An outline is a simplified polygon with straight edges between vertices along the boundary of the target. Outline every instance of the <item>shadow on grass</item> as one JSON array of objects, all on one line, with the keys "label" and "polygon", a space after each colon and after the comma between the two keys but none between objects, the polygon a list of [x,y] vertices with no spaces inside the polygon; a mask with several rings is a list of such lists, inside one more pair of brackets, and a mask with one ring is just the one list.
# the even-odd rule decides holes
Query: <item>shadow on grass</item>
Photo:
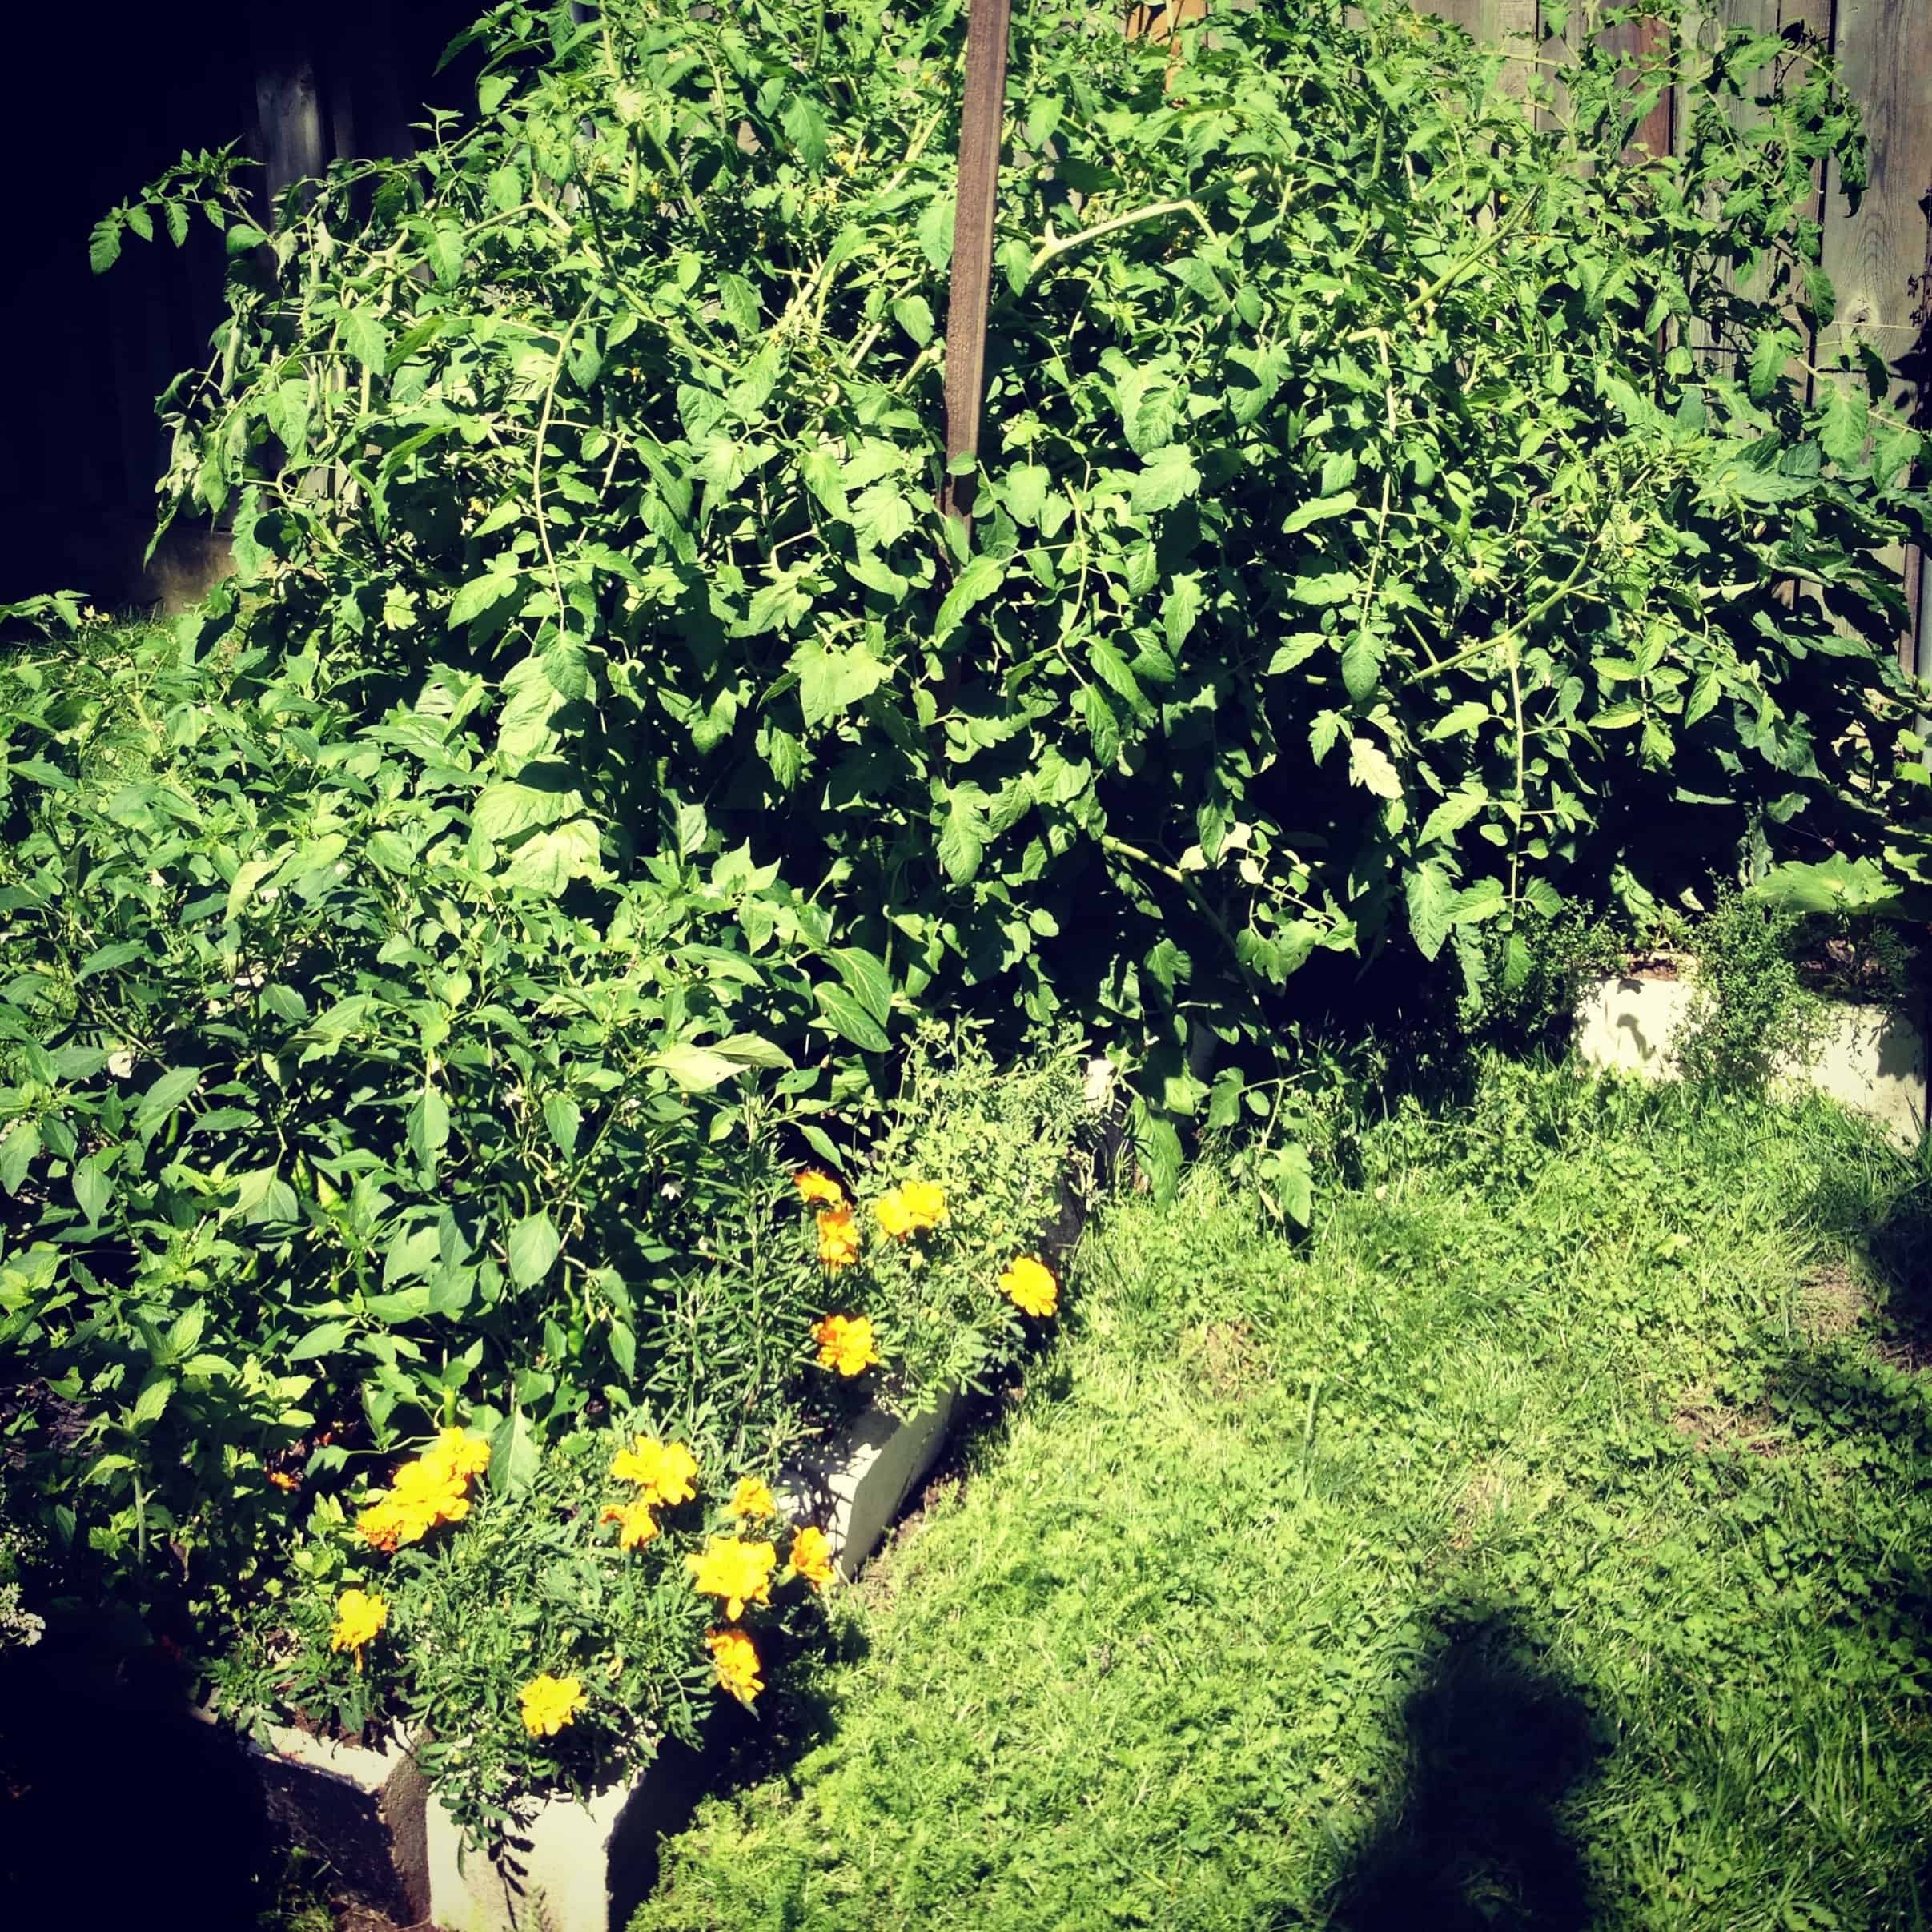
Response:
[{"label": "shadow on grass", "polygon": [[1350,1854],[1333,1898],[1332,1924],[1348,1932],[1582,1932],[1592,1918],[1587,1870],[1562,1818],[1565,1798],[1592,1771],[1598,1753],[1591,1709],[1579,1689],[1553,1668],[1507,1612],[1459,1607],[1441,1616],[1437,1641],[1401,1709],[1407,1762],[1376,1825]]}]

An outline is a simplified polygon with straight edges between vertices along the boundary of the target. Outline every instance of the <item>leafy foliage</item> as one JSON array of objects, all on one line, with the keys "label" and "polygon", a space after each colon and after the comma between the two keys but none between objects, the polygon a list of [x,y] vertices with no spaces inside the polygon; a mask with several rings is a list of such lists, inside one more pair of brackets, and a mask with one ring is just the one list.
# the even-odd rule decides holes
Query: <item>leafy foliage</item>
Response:
[{"label": "leafy foliage", "polygon": [[[283,199],[266,235],[247,219],[229,157],[194,156],[102,231],[199,212],[231,224],[231,311],[209,365],[175,386],[168,504],[234,516],[241,585],[234,628],[268,648],[352,653],[380,673],[481,675],[479,865],[495,875],[629,878],[697,808],[885,966],[874,1003],[826,988],[821,1014],[854,1046],[878,1052],[912,1002],[1079,1019],[1137,1062],[1147,1155],[1163,1185],[1208,1092],[1189,1045],[1216,1035],[1237,1079],[1267,1074],[1275,995],[1314,953],[1405,944],[1457,959],[1471,994],[1530,974],[1535,924],[1614,885],[1638,894],[1769,850],[1800,823],[1824,838],[1882,801],[1906,696],[1888,651],[1903,605],[1884,550],[1924,517],[1908,480],[1918,439],[1884,415],[1882,359],[1808,372],[1790,318],[1830,314],[1809,204],[1818,164],[1855,191],[1865,163],[1854,109],[1811,50],[1737,30],[1714,49],[1686,34],[1633,66],[1591,38],[1629,10],[1582,8],[1547,129],[1500,90],[1497,58],[1393,6],[1231,11],[1178,62],[1088,10],[1026,9],[1016,25],[1010,136],[1000,187],[987,416],[970,532],[939,520],[941,342],[962,8],[611,0],[592,21],[502,0],[469,37],[484,63],[476,115],[437,121],[414,159],[348,165]],[[1625,151],[1640,115],[1665,85],[1681,88],[1689,131],[1677,159]]]},{"label": "leafy foliage", "polygon": [[1677,1058],[1690,1077],[1731,1089],[1761,1089],[1779,1073],[1805,1061],[1814,1046],[1822,1015],[1820,1002],[1799,973],[1797,954],[1816,924],[1733,890],[1725,893],[1691,933],[1697,976],[1683,1023],[1672,1045]]}]

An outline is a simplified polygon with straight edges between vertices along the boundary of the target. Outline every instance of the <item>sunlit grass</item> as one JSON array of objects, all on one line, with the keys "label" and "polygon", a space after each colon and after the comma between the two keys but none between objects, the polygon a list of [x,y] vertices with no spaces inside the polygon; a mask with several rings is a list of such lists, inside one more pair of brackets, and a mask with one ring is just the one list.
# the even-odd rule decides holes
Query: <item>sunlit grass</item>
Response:
[{"label": "sunlit grass", "polygon": [[1906,1926],[1922,1923],[1932,1737],[1926,1713],[1932,1400],[1881,1310],[1885,1283],[1858,1258],[1874,1230],[1892,1271],[1910,1275],[1924,1213],[1914,1171],[1834,1117],[1686,1102],[1495,1066],[1470,1106],[1433,1119],[1412,1107],[1368,1131],[1357,1185],[1329,1195],[1311,1243],[1275,1237],[1210,1167],[1171,1209],[1123,1200],[1084,1255],[1070,1331],[953,1488],[844,1601],[846,1657],[794,1689],[819,1717],[804,1748],[765,1763],[673,1840],[638,1932],[780,1927],[1710,1926]]}]

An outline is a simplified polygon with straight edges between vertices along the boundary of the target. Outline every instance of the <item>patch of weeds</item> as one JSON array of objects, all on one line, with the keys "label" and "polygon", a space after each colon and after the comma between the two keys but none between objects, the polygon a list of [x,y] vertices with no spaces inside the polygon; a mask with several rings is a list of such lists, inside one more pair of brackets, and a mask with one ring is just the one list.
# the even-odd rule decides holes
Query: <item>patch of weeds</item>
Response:
[{"label": "patch of weeds", "polygon": [[1693,944],[1697,970],[1688,1011],[1673,1045],[1676,1054],[1687,1077],[1733,1091],[1761,1091],[1781,1069],[1807,1059],[1817,1040],[1822,1002],[1807,984],[1798,963],[1806,934],[1801,915],[1772,908],[1731,888],[1719,894],[1708,917],[1694,929]]}]

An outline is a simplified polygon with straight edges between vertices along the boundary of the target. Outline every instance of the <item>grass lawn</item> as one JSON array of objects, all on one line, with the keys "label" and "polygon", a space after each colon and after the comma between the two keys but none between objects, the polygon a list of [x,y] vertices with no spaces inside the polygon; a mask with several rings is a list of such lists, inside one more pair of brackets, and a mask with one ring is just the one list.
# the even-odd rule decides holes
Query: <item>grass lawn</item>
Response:
[{"label": "grass lawn", "polygon": [[754,1932],[761,1928],[1453,1927],[1907,1927],[1932,1918],[1932,1727],[1926,1700],[1932,1587],[1932,1377],[1913,1369],[1911,1283],[1932,1253],[1926,1183],[1841,1119],[1632,1090],[1495,1063],[1464,1104],[1432,1118],[1412,1104],[1360,1131],[1308,1242],[1276,1238],[1211,1167],[1196,1170],[1178,1205],[1119,1203],[1082,1255],[1070,1328],[954,1480],[838,1606],[839,1660],[796,1666],[771,1721],[781,1741],[665,1845],[661,1882],[633,1932]]}]

